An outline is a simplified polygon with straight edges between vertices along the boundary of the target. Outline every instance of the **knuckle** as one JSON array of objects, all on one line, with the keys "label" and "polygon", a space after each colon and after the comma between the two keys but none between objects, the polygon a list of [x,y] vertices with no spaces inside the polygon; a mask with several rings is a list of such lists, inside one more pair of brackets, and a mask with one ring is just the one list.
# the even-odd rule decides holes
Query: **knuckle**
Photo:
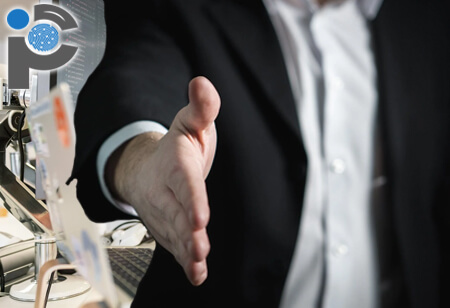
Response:
[{"label": "knuckle", "polygon": [[202,253],[205,259],[206,257],[207,256],[208,256],[211,250],[211,245],[209,241],[210,240],[206,240],[202,246]]},{"label": "knuckle", "polygon": [[205,206],[205,207],[200,210],[202,211],[198,211],[198,224],[203,227],[205,227],[208,225],[210,218],[210,210],[209,206]]}]

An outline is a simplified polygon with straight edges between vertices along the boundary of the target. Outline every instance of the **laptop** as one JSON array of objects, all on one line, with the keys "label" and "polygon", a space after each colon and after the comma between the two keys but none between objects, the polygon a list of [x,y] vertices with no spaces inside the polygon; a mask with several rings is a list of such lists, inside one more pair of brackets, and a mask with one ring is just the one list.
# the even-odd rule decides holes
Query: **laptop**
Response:
[{"label": "laptop", "polygon": [[103,298],[109,307],[128,306],[131,302],[137,286],[151,259],[153,250],[149,247],[128,249],[122,247],[106,248],[100,237],[98,226],[89,220],[86,216],[76,197],[76,180],[72,181],[69,186],[64,183],[70,176],[75,153],[75,135],[73,123],[73,105],[69,86],[63,83],[54,88],[48,96],[31,105],[27,110],[27,116],[30,134],[35,147],[37,159],[37,169],[40,173],[53,228],[55,233],[59,250],[67,260],[76,266],[77,270]]}]

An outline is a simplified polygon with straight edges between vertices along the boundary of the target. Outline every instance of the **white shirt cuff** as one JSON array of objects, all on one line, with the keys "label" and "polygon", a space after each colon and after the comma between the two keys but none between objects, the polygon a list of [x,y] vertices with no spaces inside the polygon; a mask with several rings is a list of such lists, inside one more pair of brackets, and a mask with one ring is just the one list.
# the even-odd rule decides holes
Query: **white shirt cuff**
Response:
[{"label": "white shirt cuff", "polygon": [[131,205],[123,203],[113,198],[112,195],[106,185],[104,174],[106,163],[113,152],[125,142],[134,137],[140,134],[148,132],[159,132],[163,134],[167,133],[168,129],[156,122],[152,121],[137,121],[123,127],[106,139],[100,148],[97,157],[97,172],[101,189],[105,197],[117,208],[126,213],[134,216],[138,216],[136,211]]}]

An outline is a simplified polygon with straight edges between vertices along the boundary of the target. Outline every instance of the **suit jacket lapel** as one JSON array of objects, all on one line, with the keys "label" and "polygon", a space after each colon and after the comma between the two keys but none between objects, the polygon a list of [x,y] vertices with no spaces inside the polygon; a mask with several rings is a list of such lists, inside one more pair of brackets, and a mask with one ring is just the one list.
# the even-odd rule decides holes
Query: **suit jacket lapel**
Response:
[{"label": "suit jacket lapel", "polygon": [[262,1],[235,1],[227,0],[227,2],[234,2],[231,4],[217,0],[214,4],[208,7],[213,18],[229,43],[239,57],[241,57],[243,69],[247,69],[250,74],[254,79],[259,87],[259,91],[267,97],[267,102],[275,115],[280,116],[294,134],[300,139],[300,129],[294,100],[280,46],[268,15]]}]

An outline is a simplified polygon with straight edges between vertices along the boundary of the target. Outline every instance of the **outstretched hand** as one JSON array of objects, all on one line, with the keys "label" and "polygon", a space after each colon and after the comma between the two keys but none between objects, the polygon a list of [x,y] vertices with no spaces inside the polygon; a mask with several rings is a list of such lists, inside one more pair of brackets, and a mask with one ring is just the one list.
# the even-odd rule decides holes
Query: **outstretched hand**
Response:
[{"label": "outstretched hand", "polygon": [[112,156],[116,157],[108,161],[107,170],[113,168],[112,177],[107,182],[116,197],[132,205],[158,243],[171,252],[183,269],[193,285],[201,285],[208,276],[206,260],[210,250],[210,245],[206,227],[209,221],[210,213],[205,181],[212,164],[216,147],[216,131],[214,123],[220,108],[220,97],[212,84],[205,77],[196,77],[189,83],[189,104],[179,111],[166,135],[155,133],[145,133],[134,138]]}]

